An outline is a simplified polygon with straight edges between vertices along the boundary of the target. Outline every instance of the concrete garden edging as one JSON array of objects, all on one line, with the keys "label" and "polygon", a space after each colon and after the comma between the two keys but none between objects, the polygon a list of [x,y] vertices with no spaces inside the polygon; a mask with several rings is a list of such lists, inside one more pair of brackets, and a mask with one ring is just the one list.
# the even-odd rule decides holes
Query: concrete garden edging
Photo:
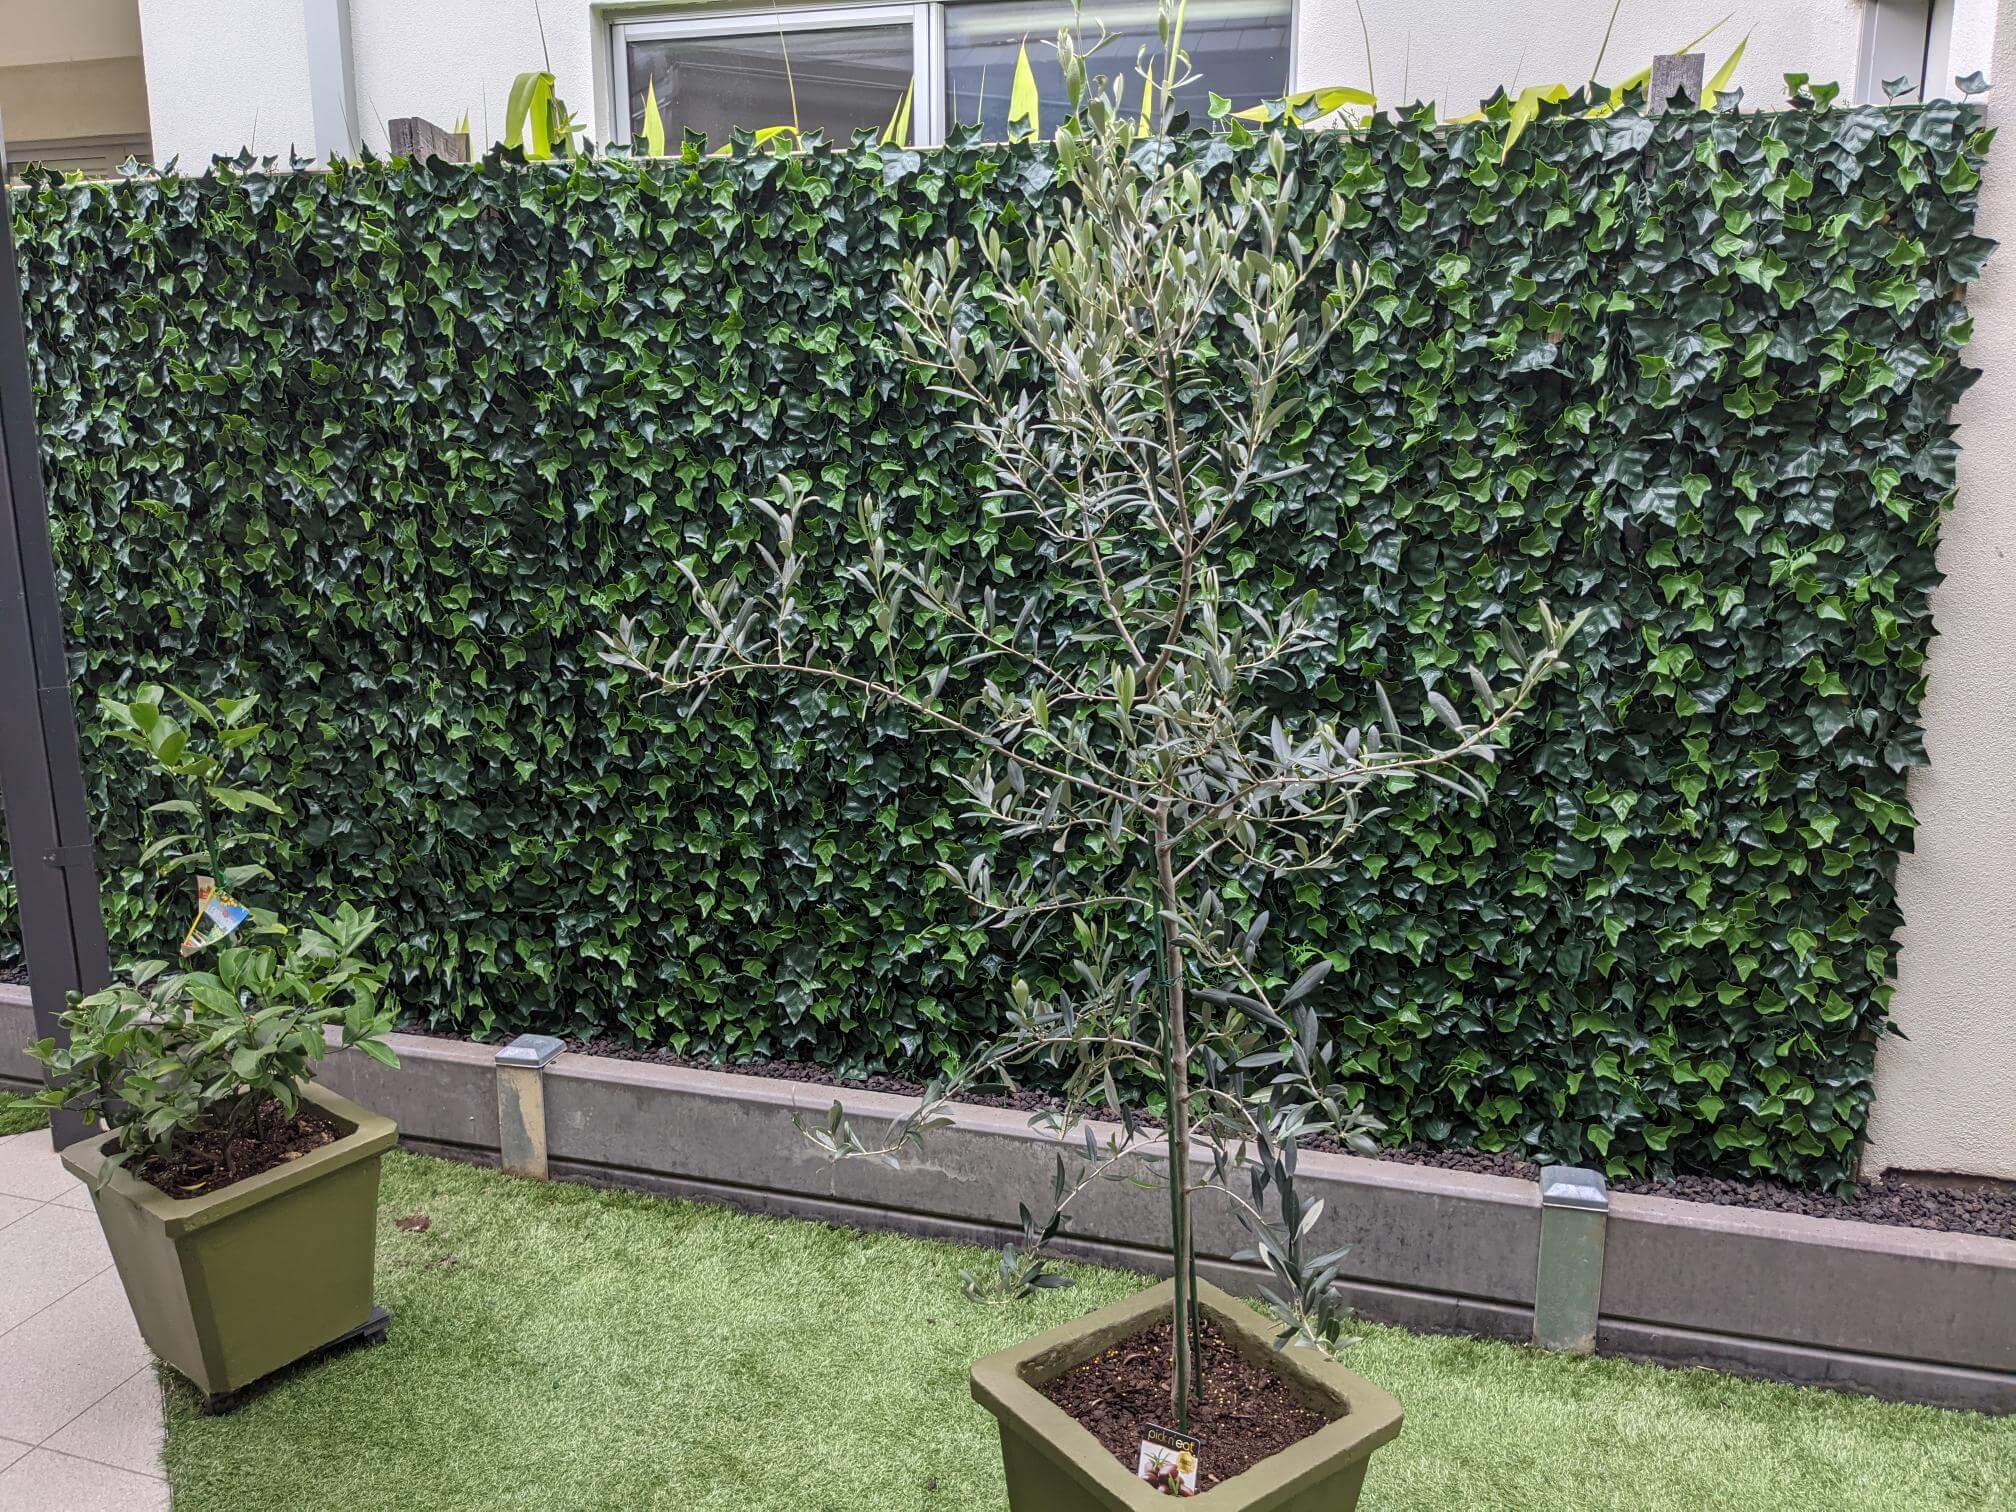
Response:
[{"label": "concrete garden edging", "polygon": [[22,1091],[42,1085],[41,1067],[27,1055],[26,1047],[40,1037],[36,1031],[28,988],[24,985],[0,984],[0,1091]]},{"label": "concrete garden edging", "polygon": [[[1595,1345],[1600,1352],[1997,1413],[2016,1412],[2016,1241],[1617,1194],[1610,1198]],[[1058,1145],[1014,1111],[962,1104],[902,1171],[865,1162],[829,1163],[793,1127],[794,1113],[818,1119],[837,1096],[866,1135],[910,1106],[888,1094],[564,1052],[542,1069],[543,1156],[552,1176],[861,1227],[988,1244],[1013,1236],[1017,1203],[1045,1192]],[[1542,1211],[1536,1182],[1310,1151],[1300,1159],[1298,1177],[1326,1205],[1313,1242],[1323,1249],[1350,1243],[1348,1299],[1366,1317],[1411,1328],[1520,1340],[1532,1338]],[[496,1165],[500,1162],[498,1046],[396,1034],[397,1071],[350,1051],[328,1058],[317,1080],[399,1124],[405,1144],[425,1152]],[[1122,1183],[1098,1183],[1073,1204],[1071,1234],[1059,1251],[1081,1258],[1157,1273],[1165,1204],[1153,1193]],[[1247,1241],[1223,1205],[1199,1201],[1200,1271],[1228,1290],[1252,1293],[1260,1272],[1227,1258]],[[21,1047],[34,1036],[24,988],[0,986],[0,1086],[40,1079]]]}]

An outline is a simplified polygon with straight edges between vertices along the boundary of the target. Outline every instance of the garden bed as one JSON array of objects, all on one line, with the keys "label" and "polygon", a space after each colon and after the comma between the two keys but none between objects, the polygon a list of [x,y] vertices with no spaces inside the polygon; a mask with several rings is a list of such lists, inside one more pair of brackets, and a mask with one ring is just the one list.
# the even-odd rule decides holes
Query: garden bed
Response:
[{"label": "garden bed", "polygon": [[[2016,1187],[1992,1184],[1946,1186],[1876,1178],[1858,1182],[1852,1197],[1817,1188],[1798,1188],[1767,1179],[1751,1181],[1690,1175],[1664,1179],[1621,1178],[1610,1183],[1613,1192],[1658,1196],[1683,1201],[1946,1232],[2016,1238]],[[801,1061],[761,1061],[729,1065],[604,1038],[571,1043],[570,1049],[597,1056],[909,1096],[924,1092],[924,1084],[896,1076],[843,1077]],[[1539,1164],[1511,1153],[1409,1146],[1377,1149],[1370,1158],[1538,1182]],[[1031,1111],[1062,1106],[1060,1100],[1033,1089],[1010,1093],[969,1093],[964,1100],[977,1104]],[[1342,1150],[1336,1143],[1310,1137],[1305,1148]],[[1143,1124],[1160,1127],[1151,1115],[1141,1115]]]},{"label": "garden bed", "polygon": [[[1074,1266],[1079,1285],[1007,1306],[977,1306],[960,1297],[960,1271],[992,1262],[974,1250],[561,1184],[517,1181],[465,1165],[399,1155],[385,1162],[377,1299],[394,1314],[389,1342],[281,1376],[228,1418],[203,1418],[185,1387],[169,1388],[166,1462],[179,1512],[254,1512],[298,1506],[305,1485],[320,1506],[679,1507],[688,1512],[879,1508],[998,1512],[1001,1474],[993,1420],[967,1396],[970,1361],[1133,1291],[1138,1275]],[[2016,1501],[2016,1423],[1742,1381],[1368,1326],[1348,1363],[1406,1405],[1405,1430],[1372,1460],[1363,1506],[1387,1512],[1467,1506],[1674,1509],[1732,1505],[1835,1512],[1973,1508]]]},{"label": "garden bed", "polygon": [[[1793,1188],[1772,1180],[1740,1181],[1702,1176],[1686,1176],[1665,1180],[1621,1180],[1611,1183],[1613,1193],[1645,1195],[1707,1205],[2016,1240],[2016,1189],[1996,1185],[1950,1186],[1876,1178],[1860,1182],[1852,1199],[1825,1190]],[[598,1057],[912,1097],[923,1090],[921,1083],[894,1076],[840,1077],[804,1062],[764,1061],[732,1066],[606,1039],[570,1043],[570,1049]],[[1539,1166],[1513,1154],[1411,1147],[1377,1150],[1372,1159],[1530,1182],[1537,1182]],[[0,1021],[0,1084],[39,1082],[39,1071],[19,1049],[32,1029]],[[1040,1092],[1022,1091],[1013,1095],[976,1093],[965,1100],[977,1105],[1031,1111],[1057,1103]],[[413,1031],[414,1037],[454,1044],[469,1043],[454,1037]],[[13,1002],[0,979],[0,1015]],[[22,1021],[26,1025],[25,992],[21,992]],[[1320,1150],[1324,1142],[1310,1139],[1308,1147]]]}]

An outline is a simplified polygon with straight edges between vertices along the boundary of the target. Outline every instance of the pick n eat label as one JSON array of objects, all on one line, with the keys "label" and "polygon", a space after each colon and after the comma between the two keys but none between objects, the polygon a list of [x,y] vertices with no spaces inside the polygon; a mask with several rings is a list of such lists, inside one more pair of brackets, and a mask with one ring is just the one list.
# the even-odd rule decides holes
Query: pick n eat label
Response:
[{"label": "pick n eat label", "polygon": [[1201,1440],[1196,1436],[1150,1423],[1143,1429],[1136,1475],[1157,1490],[1174,1497],[1196,1496]]}]

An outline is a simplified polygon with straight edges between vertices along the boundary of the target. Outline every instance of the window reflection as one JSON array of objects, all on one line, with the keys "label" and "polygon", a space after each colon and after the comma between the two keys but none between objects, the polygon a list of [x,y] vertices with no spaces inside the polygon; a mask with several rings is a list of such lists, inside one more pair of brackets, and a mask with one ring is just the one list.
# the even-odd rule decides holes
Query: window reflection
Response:
[{"label": "window reflection", "polygon": [[[953,123],[979,122],[987,139],[1006,139],[1008,109],[1017,58],[1025,39],[1040,95],[1041,123],[1046,134],[1069,109],[1053,44],[1060,28],[1071,24],[1071,7],[1051,0],[978,0],[946,6],[947,119]],[[1196,82],[1178,91],[1177,104],[1199,121],[1205,117],[1208,93],[1217,92],[1244,106],[1283,96],[1288,82],[1291,6],[1283,0],[1188,0],[1181,43]],[[1141,49],[1156,57],[1160,51],[1155,0],[1092,1],[1082,11],[1081,37],[1097,37],[1101,21],[1113,37],[1094,59],[1093,73],[1126,77],[1126,101],[1138,104],[1143,86],[1137,70]],[[1166,65],[1155,63],[1158,81]]]},{"label": "window reflection", "polygon": [[628,44],[631,140],[641,140],[647,89],[654,90],[669,143],[676,144],[686,129],[702,133],[716,146],[727,143],[733,131],[796,124],[804,133],[821,128],[829,141],[845,145],[856,128],[884,128],[910,85],[913,71],[912,27],[903,24],[674,37]]}]

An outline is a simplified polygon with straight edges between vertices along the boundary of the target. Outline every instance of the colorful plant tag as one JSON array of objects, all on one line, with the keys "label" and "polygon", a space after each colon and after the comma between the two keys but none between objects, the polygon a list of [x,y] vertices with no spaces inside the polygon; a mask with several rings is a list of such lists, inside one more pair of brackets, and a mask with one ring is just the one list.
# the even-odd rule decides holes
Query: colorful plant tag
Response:
[{"label": "colorful plant tag", "polygon": [[225,938],[239,927],[249,916],[249,911],[237,903],[235,899],[217,889],[214,879],[199,875],[196,915],[180,947],[180,954],[186,957]]},{"label": "colorful plant tag", "polygon": [[1136,1474],[1158,1491],[1173,1497],[1191,1497],[1197,1495],[1198,1452],[1202,1441],[1196,1436],[1151,1424],[1144,1428]]}]

